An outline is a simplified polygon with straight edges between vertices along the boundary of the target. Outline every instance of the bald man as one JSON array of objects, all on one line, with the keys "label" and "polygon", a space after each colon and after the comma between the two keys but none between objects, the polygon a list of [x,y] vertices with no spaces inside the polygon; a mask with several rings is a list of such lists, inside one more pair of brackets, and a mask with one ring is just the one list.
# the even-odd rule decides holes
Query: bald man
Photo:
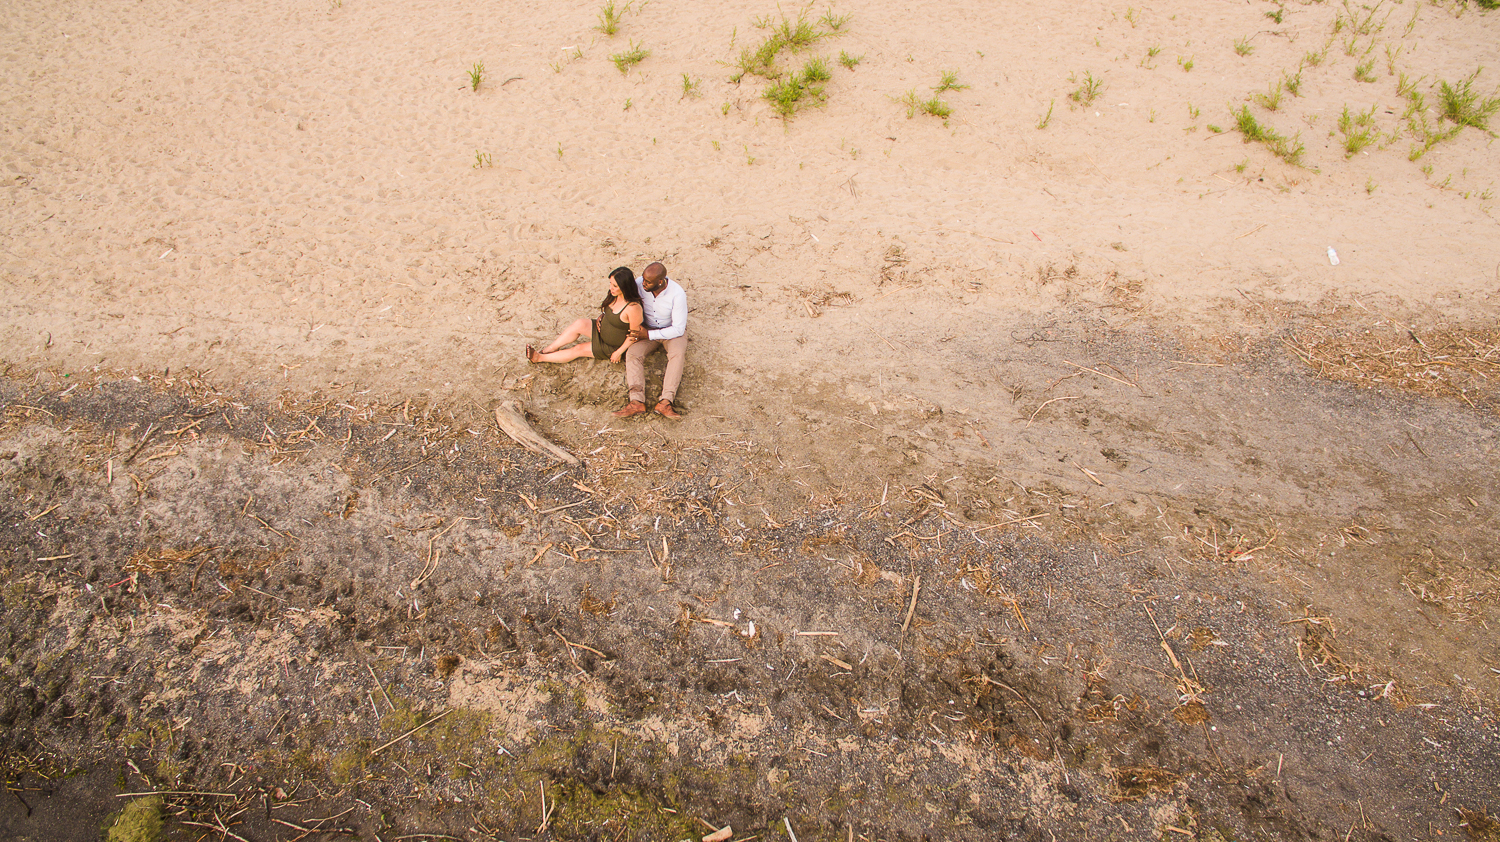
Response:
[{"label": "bald man", "polygon": [[687,310],[687,302],[684,290],[668,277],[666,267],[658,261],[647,266],[636,282],[641,294],[644,317],[642,326],[630,332],[638,340],[628,348],[625,355],[628,404],[612,414],[619,418],[626,418],[646,412],[645,395],[645,358],[659,348],[666,349],[667,359],[660,397],[653,410],[670,420],[682,417],[673,406],[685,366]]}]

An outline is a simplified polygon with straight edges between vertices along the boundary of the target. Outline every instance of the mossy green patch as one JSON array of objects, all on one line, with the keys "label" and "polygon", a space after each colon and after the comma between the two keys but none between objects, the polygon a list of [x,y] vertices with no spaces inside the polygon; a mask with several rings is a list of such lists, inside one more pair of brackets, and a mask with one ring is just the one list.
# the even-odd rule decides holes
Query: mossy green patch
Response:
[{"label": "mossy green patch", "polygon": [[155,767],[156,774],[163,780],[173,784],[182,780],[189,767],[183,762],[169,757],[158,760]]},{"label": "mossy green patch", "polygon": [[106,842],[155,842],[163,838],[164,824],[164,805],[161,796],[152,796],[133,800],[123,808],[108,828],[105,835]]},{"label": "mossy green patch", "polygon": [[406,732],[419,725],[424,721],[426,715],[416,709],[407,699],[396,699],[393,709],[382,716],[379,723],[382,732],[387,733],[394,737]]},{"label": "mossy green patch", "polygon": [[126,732],[121,738],[123,746],[130,749],[145,749],[153,756],[170,750],[174,743],[173,733],[168,725],[163,722],[143,719],[137,723],[137,727]]},{"label": "mossy green patch", "polygon": [[606,838],[639,839],[672,839],[695,838],[702,834],[702,828],[688,816],[659,806],[643,795],[635,791],[613,790],[601,793],[576,780],[569,780],[555,786],[549,800],[553,805],[550,823],[557,834],[564,838],[586,838],[592,833],[603,832]]},{"label": "mossy green patch", "polygon": [[497,756],[493,717],[490,712],[459,708],[454,710],[429,728],[414,735],[432,746],[455,777],[463,777]]},{"label": "mossy green patch", "polygon": [[328,759],[328,766],[330,777],[335,783],[342,785],[354,782],[364,777],[370,757],[370,753],[368,748],[362,746],[340,752]]}]

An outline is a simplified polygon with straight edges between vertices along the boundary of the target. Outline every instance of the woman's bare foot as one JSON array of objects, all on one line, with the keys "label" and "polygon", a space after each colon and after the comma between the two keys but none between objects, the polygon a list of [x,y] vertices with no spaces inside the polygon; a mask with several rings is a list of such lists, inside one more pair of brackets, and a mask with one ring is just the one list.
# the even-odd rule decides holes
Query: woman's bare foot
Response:
[{"label": "woman's bare foot", "polygon": [[533,346],[529,345],[525,345],[525,355],[528,362],[535,363],[537,354]]}]

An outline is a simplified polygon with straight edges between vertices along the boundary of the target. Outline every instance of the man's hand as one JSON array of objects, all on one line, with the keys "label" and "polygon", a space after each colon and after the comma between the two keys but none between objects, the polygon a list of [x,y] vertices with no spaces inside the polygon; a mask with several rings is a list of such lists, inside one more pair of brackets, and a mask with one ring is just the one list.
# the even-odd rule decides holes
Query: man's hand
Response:
[{"label": "man's hand", "polygon": [[629,330],[629,335],[638,340],[644,340],[649,339],[649,330],[643,326],[641,327],[633,328]]}]

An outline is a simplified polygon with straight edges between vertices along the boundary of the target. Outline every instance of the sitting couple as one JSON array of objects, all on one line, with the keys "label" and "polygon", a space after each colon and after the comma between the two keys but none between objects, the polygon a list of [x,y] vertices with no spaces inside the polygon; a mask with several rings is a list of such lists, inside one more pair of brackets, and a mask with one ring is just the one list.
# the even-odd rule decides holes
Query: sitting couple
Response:
[{"label": "sitting couple", "polygon": [[625,360],[628,403],[612,415],[623,419],[645,412],[645,357],[659,348],[666,348],[667,360],[660,398],[654,408],[655,412],[670,419],[681,418],[673,405],[685,366],[687,306],[684,290],[669,278],[662,262],[652,262],[638,279],[628,267],[620,267],[610,272],[608,291],[600,306],[602,314],[596,319],[579,318],[540,351],[526,345],[526,357],[532,363],[563,363],[587,356],[616,363]]}]

